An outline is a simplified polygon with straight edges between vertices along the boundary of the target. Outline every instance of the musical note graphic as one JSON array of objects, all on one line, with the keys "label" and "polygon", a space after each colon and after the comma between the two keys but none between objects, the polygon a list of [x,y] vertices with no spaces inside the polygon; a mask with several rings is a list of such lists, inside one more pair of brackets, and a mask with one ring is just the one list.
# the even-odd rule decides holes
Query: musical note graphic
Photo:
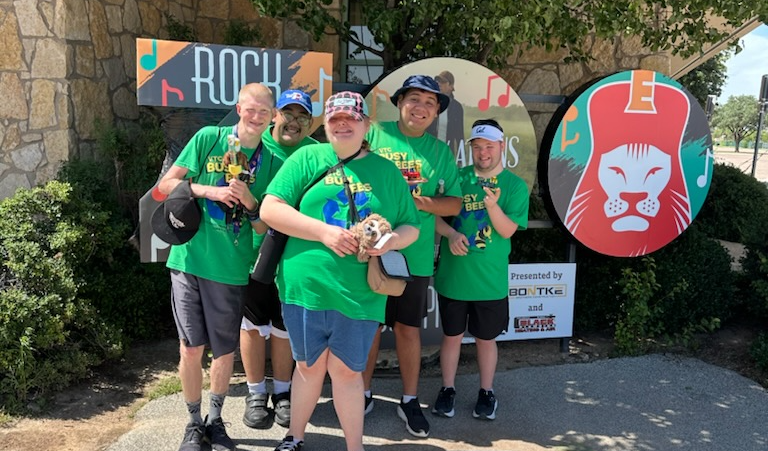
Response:
[{"label": "musical note graphic", "polygon": [[150,250],[151,255],[150,262],[159,262],[159,251],[169,248],[170,244],[167,243],[161,239],[156,235],[152,233],[150,244],[151,249]]},{"label": "musical note graphic", "polygon": [[319,71],[319,101],[312,101],[313,116],[317,117],[323,114],[324,108],[324,102],[325,98],[324,93],[325,80],[332,81],[332,75],[325,74],[323,66]]},{"label": "musical note graphic", "polygon": [[506,92],[498,97],[498,104],[502,107],[506,107],[509,102],[510,98],[510,94],[511,88],[500,76],[494,74],[488,77],[487,82],[487,90],[486,97],[481,99],[478,103],[478,109],[481,111],[486,111],[490,106],[490,102],[491,86],[494,79],[499,79],[505,84],[506,88]]},{"label": "musical note graphic", "polygon": [[168,106],[167,97],[167,92],[172,92],[178,96],[179,101],[184,101],[184,95],[181,89],[176,88],[172,87],[168,84],[167,79],[163,78],[161,82],[162,92],[162,100],[161,102],[162,106]]},{"label": "musical note graphic", "polygon": [[383,95],[384,99],[385,99],[385,103],[389,102],[390,95],[386,90],[380,89],[377,84],[373,89],[372,94],[373,92],[373,100],[371,108],[371,113],[370,118],[374,120],[376,119],[377,111],[377,107],[378,99],[379,95]]},{"label": "musical note graphic", "polygon": [[706,155],[705,158],[704,173],[697,178],[697,185],[702,189],[706,184],[708,179],[708,175],[709,159],[714,157],[713,156],[708,147],[705,151]]},{"label": "musical note graphic", "polygon": [[152,41],[152,49],[151,53],[142,55],[140,58],[140,65],[144,70],[151,71],[155,69],[157,65],[157,42],[154,38]]},{"label": "musical note graphic", "polygon": [[578,110],[575,106],[571,106],[566,112],[563,118],[562,127],[561,152],[564,152],[567,146],[574,144],[578,141],[580,136],[579,131],[575,133],[572,139],[567,139],[567,123],[575,121],[578,117]]}]

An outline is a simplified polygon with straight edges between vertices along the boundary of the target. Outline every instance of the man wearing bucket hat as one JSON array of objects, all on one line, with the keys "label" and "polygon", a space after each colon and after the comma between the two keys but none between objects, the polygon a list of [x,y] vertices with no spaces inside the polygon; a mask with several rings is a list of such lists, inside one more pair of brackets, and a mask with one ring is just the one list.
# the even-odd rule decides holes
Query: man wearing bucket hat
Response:
[{"label": "man wearing bucket hat", "polygon": [[[292,357],[286,329],[282,317],[281,307],[275,283],[264,284],[251,278],[248,283],[240,332],[240,350],[249,394],[245,399],[246,404],[243,421],[249,428],[268,429],[273,421],[284,427],[288,427],[290,420],[290,385],[294,362]],[[273,124],[262,135],[262,144],[278,158],[284,160],[304,145],[317,144],[316,140],[308,136],[312,120],[312,102],[309,95],[299,90],[285,90],[280,96],[276,104],[277,110]],[[268,408],[269,397],[266,380],[266,342],[269,338],[270,352],[273,376],[272,409]],[[254,238],[254,255],[258,254],[264,235],[257,234]]]},{"label": "man wearing bucket hat", "polygon": [[[461,192],[458,180],[458,172],[452,153],[446,144],[425,131],[440,113],[446,109],[450,101],[449,97],[442,93],[434,79],[425,75],[413,75],[408,78],[389,100],[400,109],[399,121],[374,124],[367,136],[372,150],[390,160],[399,168],[409,184],[422,223],[418,240],[403,251],[414,279],[408,283],[402,296],[388,298],[385,323],[394,330],[404,396],[397,409],[398,416],[404,421],[408,432],[416,437],[428,437],[429,424],[422,412],[417,396],[421,359],[421,346],[420,333],[422,320],[427,314],[427,293],[434,266],[435,216],[454,216],[461,209]],[[378,333],[371,349],[365,374],[366,386],[365,412],[370,412],[373,406],[370,387],[381,338]]]},{"label": "man wearing bucket hat", "polygon": [[518,230],[525,230],[528,222],[529,194],[525,182],[513,173],[504,169],[501,158],[505,148],[503,130],[495,120],[478,120],[473,124],[470,141],[474,164],[460,169],[460,178],[464,200],[461,211],[448,225],[442,218],[436,218],[436,228],[441,237],[441,256],[435,279],[435,288],[439,295],[439,306],[443,335],[440,358],[442,374],[442,385],[432,409],[433,414],[450,418],[454,416],[455,379],[464,332],[467,328],[475,339],[480,377],[480,388],[473,414],[473,418],[495,420],[498,402],[492,389],[497,360],[496,338],[507,329],[509,321],[508,284],[508,256],[511,250],[510,237]]},{"label": "man wearing bucket hat", "polygon": [[[162,193],[193,198],[201,210],[199,229],[187,242],[172,246],[166,266],[171,269],[172,305],[180,343],[179,373],[183,395],[190,416],[179,451],[199,451],[203,440],[208,441],[214,451],[234,450],[234,444],[226,432],[221,413],[233,366],[233,354],[238,342],[244,294],[253,260],[253,228],[263,234],[267,226],[258,220],[259,200],[276,170],[279,162],[262,144],[262,134],[269,125],[274,113],[272,91],[261,84],[253,83],[241,87],[236,108],[241,120],[233,127],[205,127],[196,133],[157,186]],[[210,371],[210,408],[204,421],[201,415],[202,376],[202,359],[206,345],[210,346],[213,356]]]},{"label": "man wearing bucket hat", "polygon": [[462,105],[454,98],[455,84],[454,74],[446,70],[434,77],[434,78],[443,94],[447,95],[450,99],[448,108],[440,114],[436,120],[432,122],[427,132],[447,143],[455,154],[460,144],[464,141],[464,114]]}]

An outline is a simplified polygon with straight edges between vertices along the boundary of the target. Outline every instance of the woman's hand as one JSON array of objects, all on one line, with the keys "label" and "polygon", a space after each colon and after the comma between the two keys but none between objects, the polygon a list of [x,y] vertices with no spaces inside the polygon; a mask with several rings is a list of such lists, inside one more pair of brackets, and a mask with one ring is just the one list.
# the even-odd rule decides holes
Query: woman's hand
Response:
[{"label": "woman's hand", "polygon": [[326,230],[322,236],[321,242],[327,247],[336,253],[340,257],[344,257],[348,255],[356,254],[359,246],[358,241],[352,232],[346,229],[336,226],[327,225]]},{"label": "woman's hand", "polygon": [[389,238],[380,248],[370,247],[365,250],[366,254],[370,256],[379,256],[384,254],[391,250],[399,249],[395,245],[399,237],[395,232],[391,232],[391,236]]}]

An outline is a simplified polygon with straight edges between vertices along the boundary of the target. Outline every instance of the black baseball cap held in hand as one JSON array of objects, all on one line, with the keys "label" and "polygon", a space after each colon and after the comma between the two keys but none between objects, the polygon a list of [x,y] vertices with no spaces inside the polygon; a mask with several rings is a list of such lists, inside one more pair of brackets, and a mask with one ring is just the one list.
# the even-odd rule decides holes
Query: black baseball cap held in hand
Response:
[{"label": "black baseball cap held in hand", "polygon": [[187,179],[177,185],[169,195],[167,199],[158,206],[152,216],[151,223],[154,233],[165,242],[174,245],[182,244],[191,240],[198,230],[201,220],[201,210],[197,200],[193,198],[191,190],[191,183]]}]

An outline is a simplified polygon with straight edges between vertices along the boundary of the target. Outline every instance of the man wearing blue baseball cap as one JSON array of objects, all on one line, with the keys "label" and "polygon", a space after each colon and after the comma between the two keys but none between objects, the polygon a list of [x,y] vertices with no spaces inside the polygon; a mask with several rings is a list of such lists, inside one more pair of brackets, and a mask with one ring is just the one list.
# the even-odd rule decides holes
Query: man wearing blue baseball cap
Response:
[{"label": "man wearing blue baseball cap", "polygon": [[[270,428],[273,421],[284,427],[289,427],[291,417],[290,386],[294,363],[275,282],[264,284],[250,278],[247,288],[240,334],[240,350],[249,393],[245,400],[246,406],[242,421],[250,428],[263,429]],[[312,103],[309,94],[299,90],[287,90],[282,93],[276,103],[277,113],[274,117],[274,123],[262,133],[262,143],[275,157],[278,166],[297,150],[305,145],[318,143],[309,134],[312,121]],[[269,396],[266,381],[266,339],[270,337],[273,377],[272,410],[268,408]],[[265,235],[254,235],[254,259],[257,254]]]},{"label": "man wearing blue baseball cap", "polygon": [[[438,83],[431,77],[424,75],[413,75],[408,78],[389,100],[400,109],[399,121],[374,124],[366,137],[373,151],[387,158],[397,165],[408,183],[421,220],[419,239],[401,252],[406,256],[413,280],[407,284],[404,295],[388,297],[385,323],[394,330],[403,390],[403,395],[397,410],[398,416],[405,422],[407,431],[416,437],[428,437],[429,424],[422,412],[417,396],[421,359],[420,327],[427,314],[427,295],[430,278],[434,272],[435,216],[455,216],[461,209],[461,189],[454,159],[448,146],[426,131],[439,114],[449,106],[450,98],[440,91]],[[365,413],[371,412],[373,405],[370,385],[378,354],[380,332],[372,345],[365,374]]]}]

